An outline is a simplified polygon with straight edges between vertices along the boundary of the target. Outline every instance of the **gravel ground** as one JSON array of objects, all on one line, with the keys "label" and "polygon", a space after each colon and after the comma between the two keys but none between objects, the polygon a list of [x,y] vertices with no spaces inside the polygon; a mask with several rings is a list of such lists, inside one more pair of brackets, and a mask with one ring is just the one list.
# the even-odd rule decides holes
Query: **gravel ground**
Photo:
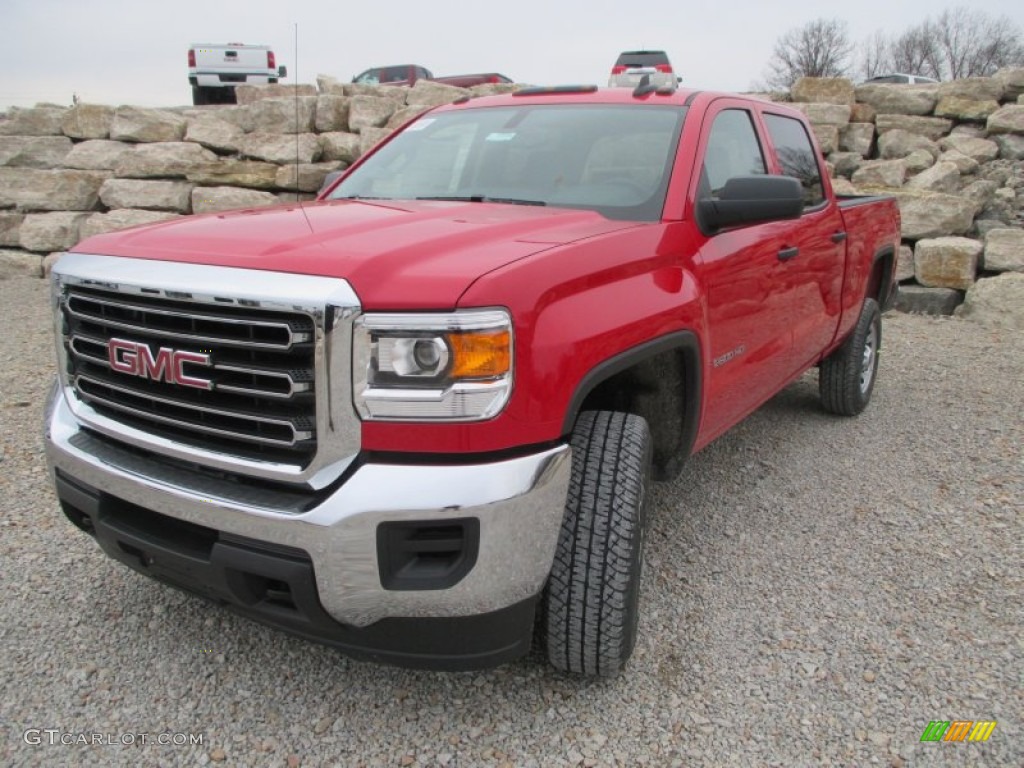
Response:
[{"label": "gravel ground", "polygon": [[[191,765],[284,766],[359,765],[940,766],[1024,764],[1024,604],[1021,567],[1024,562],[1024,336],[990,331],[960,320],[888,315],[880,381],[870,410],[853,421],[829,417],[818,409],[812,372],[692,460],[677,482],[656,486],[639,646],[625,674],[610,682],[583,682],[550,672],[537,656],[485,673],[446,674],[408,671],[353,662],[327,649],[261,627],[139,576],[110,560],[58,514],[41,450],[41,410],[53,367],[46,289],[42,281],[0,281],[0,304],[7,327],[0,343],[0,412],[3,418],[0,629],[4,765]],[[929,720],[998,720],[988,743],[919,743]],[[153,743],[163,733],[201,734],[201,746],[166,746]],[[106,740],[135,737],[135,745],[60,745],[94,732]],[[25,729],[57,729],[57,745],[26,745]]]}]

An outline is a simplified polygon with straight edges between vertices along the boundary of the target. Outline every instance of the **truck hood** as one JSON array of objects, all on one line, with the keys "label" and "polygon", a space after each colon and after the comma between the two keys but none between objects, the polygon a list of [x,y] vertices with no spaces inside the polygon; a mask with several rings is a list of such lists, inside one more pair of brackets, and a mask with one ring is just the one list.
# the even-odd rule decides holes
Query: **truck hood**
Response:
[{"label": "truck hood", "polygon": [[77,252],[346,278],[366,309],[454,308],[461,294],[479,276],[537,252],[559,245],[635,226],[636,222],[613,221],[589,211],[505,204],[434,201],[327,201],[302,205],[292,205],[200,215],[92,237],[71,249]]}]

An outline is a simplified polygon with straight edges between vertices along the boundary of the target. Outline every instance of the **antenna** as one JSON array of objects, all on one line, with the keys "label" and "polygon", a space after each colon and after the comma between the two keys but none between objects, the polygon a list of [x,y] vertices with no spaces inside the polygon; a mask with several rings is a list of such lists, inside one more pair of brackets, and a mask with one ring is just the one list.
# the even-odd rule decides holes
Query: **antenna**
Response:
[{"label": "antenna", "polygon": [[296,201],[312,234],[313,228],[308,216],[304,209],[299,181],[300,177],[300,149],[299,98],[298,37],[298,23],[294,22],[294,78],[293,82],[294,92],[295,138],[295,187]]}]

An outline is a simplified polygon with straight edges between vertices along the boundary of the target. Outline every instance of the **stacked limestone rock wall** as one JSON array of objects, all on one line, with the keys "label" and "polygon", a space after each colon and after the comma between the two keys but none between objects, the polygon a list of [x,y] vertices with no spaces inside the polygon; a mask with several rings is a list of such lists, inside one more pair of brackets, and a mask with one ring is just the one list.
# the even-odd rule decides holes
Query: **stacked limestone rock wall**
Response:
[{"label": "stacked limestone rock wall", "polygon": [[[514,86],[486,85],[467,90],[421,80],[411,88],[351,85],[320,76],[317,86],[239,86],[238,105],[164,110],[79,104],[73,107],[47,106],[12,110],[0,119],[0,274],[43,274],[52,256],[91,234],[190,214],[311,199],[328,172],[344,168],[392,130],[431,106],[466,96],[507,91]],[[1024,305],[1024,69],[1011,69],[994,76],[932,85],[854,85],[847,79],[802,79],[786,97],[808,116],[833,169],[838,193],[888,193],[898,198],[903,219],[903,243],[898,264],[903,309],[947,314],[973,293]],[[1007,300],[1003,286],[1012,284],[1013,297]],[[981,282],[986,290],[968,292]]]},{"label": "stacked limestone rock wall", "polygon": [[322,76],[316,86],[238,86],[238,105],[167,110],[80,104],[73,107],[42,105],[29,109],[13,109],[0,118],[0,277],[17,274],[42,275],[57,254],[89,236],[134,225],[176,218],[184,215],[312,199],[328,172],[345,168],[382,137],[427,108],[462,97],[508,91],[512,86],[497,84],[465,89],[420,80],[411,88],[344,84]]},{"label": "stacked limestone rock wall", "polygon": [[967,296],[967,314],[982,296],[988,302],[1024,305],[1024,273],[1024,250],[1024,69],[1008,69],[990,78],[975,78],[930,85],[852,84],[849,80],[806,78],[796,82],[789,96],[794,106],[807,114],[833,170],[834,186],[839,194],[888,194],[898,198],[902,219],[902,243],[896,274],[901,283],[900,309],[950,315]]}]

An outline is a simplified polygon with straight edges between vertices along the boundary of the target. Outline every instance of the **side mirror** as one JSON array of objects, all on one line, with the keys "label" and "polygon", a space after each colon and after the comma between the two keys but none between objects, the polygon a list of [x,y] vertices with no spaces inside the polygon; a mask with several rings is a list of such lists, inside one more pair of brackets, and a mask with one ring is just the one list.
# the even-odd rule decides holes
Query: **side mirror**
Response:
[{"label": "side mirror", "polygon": [[317,194],[320,195],[336,181],[344,173],[343,169],[330,172],[325,176]]},{"label": "side mirror", "polygon": [[281,79],[287,77],[287,69],[285,65],[278,66],[278,75]]},{"label": "side mirror", "polygon": [[697,207],[698,222],[705,234],[713,234],[722,228],[770,221],[799,218],[803,208],[803,189],[800,181],[793,177],[773,175],[756,175],[729,178],[716,199],[704,199],[699,201]]}]

